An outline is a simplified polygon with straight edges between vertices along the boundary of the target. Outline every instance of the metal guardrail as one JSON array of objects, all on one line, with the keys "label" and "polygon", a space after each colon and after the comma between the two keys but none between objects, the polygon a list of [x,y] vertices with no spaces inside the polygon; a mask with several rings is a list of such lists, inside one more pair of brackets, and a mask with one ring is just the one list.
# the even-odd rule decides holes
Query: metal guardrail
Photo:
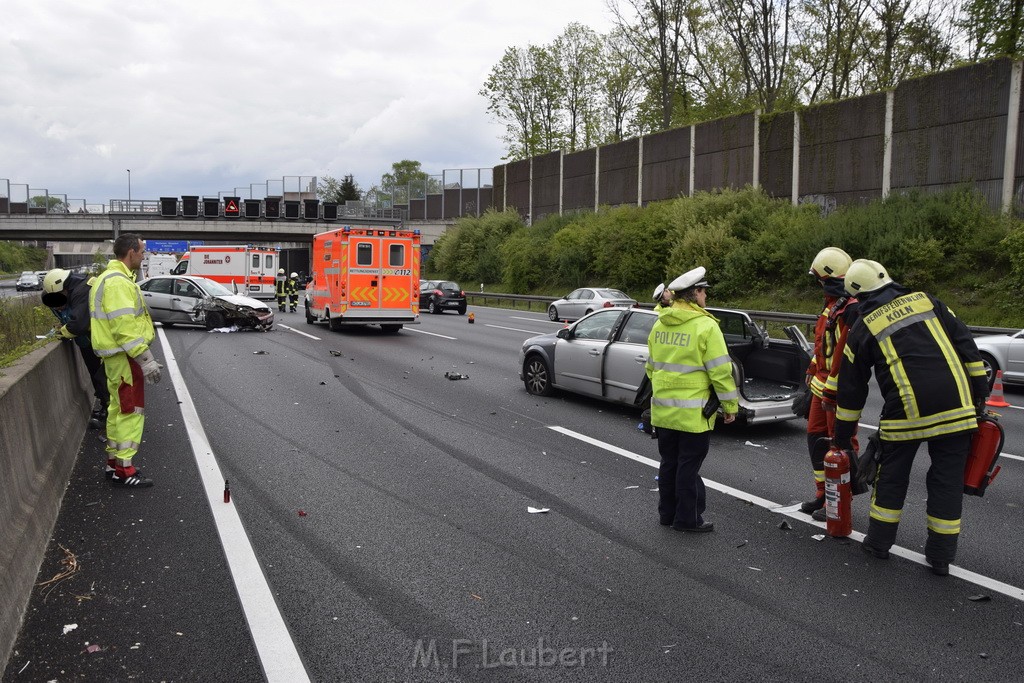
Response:
[{"label": "metal guardrail", "polygon": [[[527,311],[532,310],[533,303],[540,303],[540,311],[546,311],[547,305],[558,299],[553,297],[484,292],[472,292],[466,291],[466,296],[474,303],[480,298],[482,304],[486,306],[488,300],[494,300],[499,302],[503,300],[523,302],[527,302]],[[802,324],[811,329],[819,316],[812,314],[806,314],[768,311],[745,310],[755,321],[788,324]],[[967,326],[974,336],[1000,334],[1011,334],[1017,332],[1021,328],[1008,328],[977,326]],[[655,304],[651,303],[639,302],[638,307],[652,309]]]}]

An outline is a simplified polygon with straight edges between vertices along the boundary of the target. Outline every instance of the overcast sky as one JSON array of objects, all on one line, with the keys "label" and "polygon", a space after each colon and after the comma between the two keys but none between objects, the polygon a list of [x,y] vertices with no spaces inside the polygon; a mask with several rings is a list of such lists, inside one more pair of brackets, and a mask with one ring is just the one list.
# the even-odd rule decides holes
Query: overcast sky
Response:
[{"label": "overcast sky", "polygon": [[[0,178],[99,204],[127,197],[130,168],[132,199],[156,199],[161,196],[210,195],[286,176],[354,175],[362,190],[378,182],[394,161],[414,158],[431,174],[454,168],[494,167],[503,156],[502,127],[490,119],[478,90],[507,47],[549,43],[573,20],[607,33],[612,21],[604,0],[467,0],[351,2],[316,0],[2,0],[0,42]],[[15,201],[24,188],[11,189]]]}]

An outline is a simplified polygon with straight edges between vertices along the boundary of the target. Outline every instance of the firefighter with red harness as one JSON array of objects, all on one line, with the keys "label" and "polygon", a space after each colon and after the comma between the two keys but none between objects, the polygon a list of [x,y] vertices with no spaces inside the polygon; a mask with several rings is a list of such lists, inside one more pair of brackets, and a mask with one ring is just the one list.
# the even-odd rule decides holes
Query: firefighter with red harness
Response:
[{"label": "firefighter with red harness", "polygon": [[[844,290],[844,278],[852,262],[851,258],[842,248],[826,247],[817,254],[812,262],[809,272],[822,288],[824,296],[823,309],[816,322],[815,330],[814,353],[807,371],[807,384],[812,395],[808,414],[807,439],[816,492],[814,499],[802,503],[800,510],[820,521],[825,521],[825,471],[824,460],[834,433],[836,394],[840,367],[849,327],[856,317],[857,301]],[[856,451],[858,445],[855,432],[850,445]]]},{"label": "firefighter with red harness", "polygon": [[859,316],[849,332],[841,365],[834,439],[838,448],[849,449],[867,397],[872,370],[885,401],[879,421],[880,456],[870,508],[869,528],[861,549],[878,559],[887,559],[897,534],[915,455],[922,442],[927,442],[931,463],[927,476],[927,539],[924,552],[934,574],[948,576],[950,563],[955,560],[961,520],[965,464],[988,391],[985,367],[969,330],[941,301],[923,292],[911,290],[893,281],[880,263],[863,259],[852,262],[845,276],[845,289],[859,300]]}]

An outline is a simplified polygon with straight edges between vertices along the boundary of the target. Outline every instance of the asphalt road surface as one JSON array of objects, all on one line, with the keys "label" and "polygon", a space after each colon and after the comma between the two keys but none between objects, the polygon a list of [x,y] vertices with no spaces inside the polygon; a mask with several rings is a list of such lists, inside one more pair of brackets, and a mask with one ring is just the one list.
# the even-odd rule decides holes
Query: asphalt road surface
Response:
[{"label": "asphalt road surface", "polygon": [[[657,524],[656,442],[636,430],[637,412],[571,396],[533,398],[518,379],[518,349],[525,338],[557,328],[541,314],[474,307],[475,325],[452,313],[430,316],[392,336],[372,328],[338,332],[305,324],[301,314],[281,314],[273,332],[214,333],[180,326],[161,330],[154,350],[167,366],[163,382],[148,392],[146,434],[137,464],[157,485],[145,491],[112,490],[102,477],[102,445],[88,432],[40,576],[31,607],[2,680],[248,680],[301,681],[508,680],[1017,681],[1024,666],[1024,513],[1024,417],[1018,409],[1002,410],[1007,433],[1003,471],[983,498],[966,496],[958,561],[949,578],[934,577],[924,565],[926,452],[919,453],[893,559],[879,562],[859,551],[867,521],[867,495],[855,499],[855,534],[848,540],[823,537],[824,527],[792,508],[813,492],[803,421],[717,428],[704,469],[713,535],[682,534]],[[881,405],[873,391],[862,434]],[[1008,402],[1024,407],[1024,393],[1007,390]],[[469,379],[449,381],[447,371],[467,374]],[[231,503],[224,503],[224,479],[230,481]]]}]

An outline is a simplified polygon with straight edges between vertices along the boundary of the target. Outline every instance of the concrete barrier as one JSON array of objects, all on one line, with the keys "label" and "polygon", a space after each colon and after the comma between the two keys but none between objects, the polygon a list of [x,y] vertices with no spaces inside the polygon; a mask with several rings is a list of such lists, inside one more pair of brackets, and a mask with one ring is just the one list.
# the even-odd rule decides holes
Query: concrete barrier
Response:
[{"label": "concrete barrier", "polygon": [[88,423],[92,401],[92,388],[78,350],[72,342],[50,344],[27,355],[11,366],[0,370],[0,672],[4,669],[13,647],[48,543],[51,537],[65,490]]}]

